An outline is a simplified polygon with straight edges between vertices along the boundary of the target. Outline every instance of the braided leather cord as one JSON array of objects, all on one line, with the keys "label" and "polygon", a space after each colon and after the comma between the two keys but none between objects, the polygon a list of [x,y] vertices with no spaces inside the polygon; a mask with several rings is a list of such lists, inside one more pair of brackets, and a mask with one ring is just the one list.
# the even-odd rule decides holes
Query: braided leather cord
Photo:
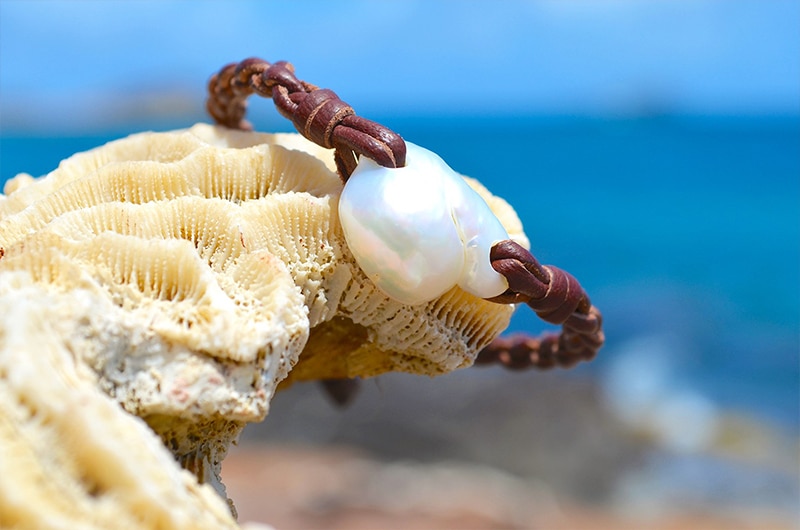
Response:
[{"label": "braided leather cord", "polygon": [[[340,177],[345,183],[357,164],[359,156],[367,156],[385,167],[401,167],[405,164],[406,146],[401,136],[381,125],[360,117],[331,90],[323,89],[297,79],[292,64],[283,61],[272,64],[257,58],[250,58],[238,63],[227,64],[209,80],[207,110],[217,123],[232,128],[251,130],[251,126],[245,119],[247,98],[254,93],[272,99],[280,113],[291,121],[303,136],[323,147],[335,149],[335,160]],[[510,369],[570,367],[580,361],[593,359],[604,342],[601,315],[573,276],[553,266],[543,266],[525,249],[510,239],[496,244],[491,251],[490,258],[493,268],[507,279],[510,287],[506,292],[489,300],[499,303],[527,303],[544,321],[563,326],[561,333],[547,333],[537,338],[522,335],[497,338],[480,352],[475,361],[475,365],[498,364]],[[341,403],[349,401],[358,389],[355,384],[326,382],[335,401]]]},{"label": "braided leather cord", "polygon": [[474,364],[499,363],[508,368],[517,370],[532,367],[547,369],[556,366],[568,368],[582,360],[588,361],[594,358],[604,342],[601,313],[592,303],[574,276],[556,267],[540,265],[533,255],[514,241],[506,240],[493,245],[490,254],[491,266],[508,280],[509,288],[506,292],[490,300],[501,303],[527,303],[543,321],[563,326],[560,334],[549,333],[537,338],[520,336],[496,339],[478,354]]},{"label": "braided leather cord", "polygon": [[379,124],[355,115],[354,110],[331,90],[322,89],[297,79],[294,74],[294,68],[290,63],[282,61],[271,64],[259,58],[250,58],[238,63],[228,64],[210,79],[208,87],[209,95],[206,106],[209,113],[217,123],[232,128],[251,130],[251,126],[244,118],[246,110],[247,97],[254,93],[273,99],[278,111],[293,123],[296,129],[305,137],[323,147],[335,149],[335,160],[340,177],[345,182],[356,166],[360,155],[369,157],[384,167],[401,167],[405,165],[406,145],[398,134]]}]

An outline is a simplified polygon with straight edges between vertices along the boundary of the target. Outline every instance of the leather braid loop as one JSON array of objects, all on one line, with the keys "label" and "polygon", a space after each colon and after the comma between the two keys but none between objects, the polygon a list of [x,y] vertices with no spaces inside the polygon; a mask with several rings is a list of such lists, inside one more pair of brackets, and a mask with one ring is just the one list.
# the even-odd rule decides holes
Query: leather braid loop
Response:
[{"label": "leather braid loop", "polygon": [[239,63],[228,64],[212,77],[208,86],[209,95],[206,106],[209,113],[217,123],[232,128],[251,130],[252,126],[244,119],[246,111],[246,98],[255,93],[264,97],[272,98],[279,112],[293,123],[296,129],[305,137],[323,147],[335,149],[334,157],[340,177],[345,182],[356,166],[359,156],[366,156],[384,167],[401,167],[405,165],[406,147],[402,137],[384,126],[357,116],[351,107],[330,90],[321,89],[296,78],[292,64],[282,61],[272,64],[257,58],[249,58]]},{"label": "leather braid loop", "polygon": [[567,272],[552,266],[542,266],[530,252],[511,240],[505,240],[493,246],[490,256],[493,268],[507,279],[509,288],[506,292],[490,300],[500,303],[526,303],[546,322],[563,325],[561,334],[550,333],[535,339],[523,336],[496,339],[479,353],[475,364],[498,363],[515,370],[531,367],[546,369],[556,366],[569,367],[582,360],[591,360],[603,345],[602,318],[598,309],[592,305],[588,297],[576,279]]}]

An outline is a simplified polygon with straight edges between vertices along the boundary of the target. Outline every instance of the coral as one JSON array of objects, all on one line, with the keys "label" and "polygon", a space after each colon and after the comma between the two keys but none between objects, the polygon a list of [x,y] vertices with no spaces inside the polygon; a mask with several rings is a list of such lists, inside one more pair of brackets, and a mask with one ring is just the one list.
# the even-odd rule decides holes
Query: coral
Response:
[{"label": "coral", "polygon": [[[426,305],[408,306],[386,297],[359,269],[345,242],[336,212],[341,186],[331,153],[296,135],[240,132],[201,124],[184,131],[137,134],[69,158],[42,179],[21,175],[8,182],[0,199],[0,363],[2,371],[0,437],[3,453],[21,456],[0,461],[0,519],[26,516],[21,495],[48,497],[54,514],[85,514],[102,527],[103,507],[135,517],[137,507],[148,506],[151,526],[175,527],[196,517],[218,528],[232,523],[220,509],[221,503],[176,466],[164,463],[169,455],[145,426],[149,426],[184,467],[225,494],[218,480],[221,460],[246,423],[263,420],[278,385],[304,380],[373,376],[393,370],[436,376],[471,364],[477,353],[506,327],[514,307],[482,300],[456,287]],[[468,183],[485,199],[513,239],[528,245],[513,209],[469,178]]]},{"label": "coral", "polygon": [[29,275],[17,273],[2,274],[2,305],[4,313],[0,334],[0,481],[0,528],[98,528],[235,528],[235,523],[224,501],[208,485],[200,485],[189,472],[178,468],[171,454],[141,419],[123,412],[98,386],[97,375],[75,354],[87,338],[90,322],[102,319],[109,305],[85,291],[60,292],[30,282]]}]

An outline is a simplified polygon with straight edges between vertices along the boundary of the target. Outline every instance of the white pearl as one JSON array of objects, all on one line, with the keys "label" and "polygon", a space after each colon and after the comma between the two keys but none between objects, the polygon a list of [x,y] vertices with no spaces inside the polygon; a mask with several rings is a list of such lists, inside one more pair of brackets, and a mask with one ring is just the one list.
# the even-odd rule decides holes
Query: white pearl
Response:
[{"label": "white pearl", "polygon": [[348,246],[365,274],[387,295],[407,304],[418,304],[432,300],[456,285],[477,296],[486,298],[498,295],[507,289],[506,279],[491,268],[488,252],[495,243],[508,238],[508,234],[482,198],[437,155],[407,141],[406,167],[386,168],[363,156],[345,185],[339,201],[339,216]]},{"label": "white pearl", "polygon": [[464,248],[465,263],[457,283],[464,290],[482,298],[489,298],[500,294],[508,289],[508,281],[491,267],[490,250],[495,243],[509,239],[508,233],[486,203],[461,177],[451,170],[455,178],[449,182],[457,186],[449,196],[454,220]]}]

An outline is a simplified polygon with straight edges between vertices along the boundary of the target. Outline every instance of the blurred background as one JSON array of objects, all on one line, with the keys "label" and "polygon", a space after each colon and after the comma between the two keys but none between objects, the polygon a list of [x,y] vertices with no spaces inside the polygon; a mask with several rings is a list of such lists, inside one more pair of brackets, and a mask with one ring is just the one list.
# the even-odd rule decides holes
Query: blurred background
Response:
[{"label": "blurred background", "polygon": [[[223,65],[252,56],[293,62],[299,78],[334,90],[361,115],[385,124],[413,142],[438,152],[457,171],[477,178],[516,208],[531,240],[534,254],[575,274],[605,316],[608,343],[594,362],[569,371],[511,373],[498,368],[473,368],[433,379],[394,374],[366,381],[352,406],[335,408],[316,385],[297,385],[275,397],[266,422],[248,427],[222,472],[243,520],[261,520],[285,528],[795,528],[800,522],[800,237],[800,3],[795,1],[723,0],[380,1],[284,2],[0,0],[0,182],[22,171],[42,176],[71,154],[135,132],[186,127],[203,120],[206,80]],[[292,131],[268,101],[252,99],[248,116],[259,131]],[[539,332],[547,328],[523,307],[514,318],[510,331]]]}]

